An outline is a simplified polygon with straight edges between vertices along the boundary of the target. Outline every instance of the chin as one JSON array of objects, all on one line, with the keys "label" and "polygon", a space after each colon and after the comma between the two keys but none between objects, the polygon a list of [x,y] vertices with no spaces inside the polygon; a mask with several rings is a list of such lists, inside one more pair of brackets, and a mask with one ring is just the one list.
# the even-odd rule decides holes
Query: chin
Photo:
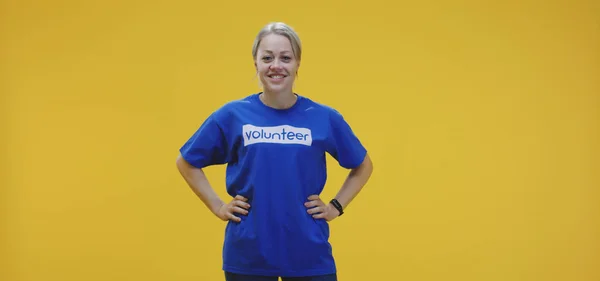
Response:
[{"label": "chin", "polygon": [[288,91],[292,88],[290,87],[292,86],[283,84],[272,85],[266,84],[265,86],[265,90],[266,90],[273,93],[279,93]]}]

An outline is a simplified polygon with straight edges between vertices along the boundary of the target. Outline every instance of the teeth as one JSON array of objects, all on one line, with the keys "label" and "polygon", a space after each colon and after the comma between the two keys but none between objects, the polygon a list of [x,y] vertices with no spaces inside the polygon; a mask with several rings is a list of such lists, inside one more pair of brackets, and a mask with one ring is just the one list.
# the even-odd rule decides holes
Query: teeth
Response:
[{"label": "teeth", "polygon": [[281,75],[274,75],[276,76],[271,76],[271,77],[276,79],[283,78],[283,76]]}]

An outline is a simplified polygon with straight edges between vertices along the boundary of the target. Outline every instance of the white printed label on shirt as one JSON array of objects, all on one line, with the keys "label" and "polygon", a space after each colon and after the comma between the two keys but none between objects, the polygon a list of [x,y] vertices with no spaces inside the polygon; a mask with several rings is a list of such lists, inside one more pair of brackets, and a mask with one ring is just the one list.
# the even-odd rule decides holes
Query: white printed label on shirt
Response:
[{"label": "white printed label on shirt", "polygon": [[268,127],[259,127],[247,124],[243,126],[243,132],[244,146],[259,143],[291,144],[299,144],[309,146],[312,144],[312,137],[311,130],[307,128],[300,128],[287,125]]}]

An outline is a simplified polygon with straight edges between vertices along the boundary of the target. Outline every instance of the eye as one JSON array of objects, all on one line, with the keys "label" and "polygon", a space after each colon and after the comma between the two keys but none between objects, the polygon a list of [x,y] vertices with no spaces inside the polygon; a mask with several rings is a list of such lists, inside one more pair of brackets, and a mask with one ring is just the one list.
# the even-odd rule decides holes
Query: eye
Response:
[{"label": "eye", "polygon": [[283,60],[287,61],[291,60],[291,57],[289,56],[285,56],[284,55]]},{"label": "eye", "polygon": [[269,60],[272,58],[269,56],[264,56],[262,59],[265,61]]}]

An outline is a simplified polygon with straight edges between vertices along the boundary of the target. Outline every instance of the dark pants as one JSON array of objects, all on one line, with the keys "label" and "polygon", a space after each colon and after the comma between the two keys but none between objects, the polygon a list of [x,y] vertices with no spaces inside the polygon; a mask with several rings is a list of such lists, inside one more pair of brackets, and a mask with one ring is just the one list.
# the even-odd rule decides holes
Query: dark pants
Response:
[{"label": "dark pants", "polygon": [[[278,281],[278,276],[263,276],[243,275],[225,272],[225,277],[226,281]],[[282,277],[282,281],[337,281],[337,274],[331,274],[329,275],[314,276],[302,277]]]}]

